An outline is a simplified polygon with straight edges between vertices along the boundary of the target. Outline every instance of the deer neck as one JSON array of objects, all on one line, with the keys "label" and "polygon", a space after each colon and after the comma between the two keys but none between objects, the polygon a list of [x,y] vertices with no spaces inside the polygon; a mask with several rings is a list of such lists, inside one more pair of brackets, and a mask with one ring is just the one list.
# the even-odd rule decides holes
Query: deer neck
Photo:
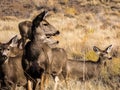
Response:
[{"label": "deer neck", "polygon": [[99,66],[100,65],[103,65],[105,60],[103,59],[105,58],[99,57],[97,62]]},{"label": "deer neck", "polygon": [[31,41],[39,43],[43,43],[44,39],[46,36],[36,35],[35,35],[34,39]]}]

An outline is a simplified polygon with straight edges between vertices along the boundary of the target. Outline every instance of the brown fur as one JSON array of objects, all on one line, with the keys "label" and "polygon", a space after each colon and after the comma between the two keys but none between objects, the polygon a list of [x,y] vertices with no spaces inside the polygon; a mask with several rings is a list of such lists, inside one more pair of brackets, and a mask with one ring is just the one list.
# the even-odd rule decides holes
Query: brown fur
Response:
[{"label": "brown fur", "polygon": [[31,21],[22,21],[24,22],[20,22],[18,26],[19,27],[19,31],[21,36],[21,41],[23,42],[22,46],[23,48],[26,42],[26,40],[31,38],[31,28],[32,24]]},{"label": "brown fur", "polygon": [[[44,30],[44,26],[42,26],[44,21],[43,22],[43,18],[45,14],[45,12],[44,12],[39,16],[38,16],[33,20],[32,25],[33,23],[32,30],[33,30],[32,33],[32,37],[31,41],[26,44],[25,49],[24,55],[23,58],[23,64],[24,70],[30,74],[34,79],[40,78],[41,74],[43,74],[43,71],[46,75],[47,73],[53,75],[54,77],[58,75],[63,72],[63,68],[65,68],[65,64],[67,60],[67,56],[65,51],[64,50],[64,49],[59,48],[55,48],[51,49],[48,44],[43,42],[47,37],[46,36],[43,30]],[[33,68],[34,70],[34,71],[32,70]],[[39,20],[41,21],[38,21]]]},{"label": "brown fur", "polygon": [[68,60],[67,63],[66,70],[67,68],[66,72],[67,70],[67,78],[72,78],[82,80],[90,79],[94,77],[98,77],[99,74],[100,76],[101,67],[104,66],[104,63],[106,59],[111,59],[111,56],[109,55],[109,51],[111,48],[111,44],[110,46],[105,49],[106,50],[101,50],[98,48],[94,46],[94,48],[93,48],[96,53],[98,53],[99,57],[99,58],[96,62],[90,61],[92,60],[86,61],[82,61]]},{"label": "brown fur", "polygon": [[[17,86],[25,86],[27,83],[26,76],[25,78],[24,72],[22,66],[21,59],[22,61],[23,50],[20,49],[14,46],[17,46],[14,44],[18,44],[17,43],[16,37],[17,38],[16,36],[14,37],[7,43],[1,43],[0,46],[0,56],[1,56],[0,58],[5,57],[4,61],[1,63],[1,68],[3,75],[3,82],[4,82],[6,87],[10,89],[8,90],[11,90],[13,88],[15,89],[17,84]],[[14,55],[10,53],[12,53],[13,51]],[[16,53],[17,51],[17,55]]]},{"label": "brown fur", "polygon": [[[31,35],[32,29],[31,31],[32,26],[32,22],[30,21],[24,21],[20,22],[18,26],[19,26],[19,31],[21,36],[21,40],[23,43],[22,47],[24,47],[25,44],[27,39],[30,39],[31,41]],[[44,30],[45,35],[48,37],[54,36],[59,34],[59,33],[58,29],[57,31],[55,27],[51,25],[48,21],[44,19],[41,23],[42,25],[42,27]],[[41,14],[41,13],[40,12],[40,14]],[[38,16],[39,16],[39,15],[38,14]]]}]

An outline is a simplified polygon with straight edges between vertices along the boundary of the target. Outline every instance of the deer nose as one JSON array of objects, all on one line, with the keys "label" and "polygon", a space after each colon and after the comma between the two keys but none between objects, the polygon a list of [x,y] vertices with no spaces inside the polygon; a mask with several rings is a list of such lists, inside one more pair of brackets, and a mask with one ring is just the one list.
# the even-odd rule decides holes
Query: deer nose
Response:
[{"label": "deer nose", "polygon": [[7,59],[8,57],[4,55],[0,57],[0,65],[4,63]]},{"label": "deer nose", "polygon": [[56,34],[60,34],[59,30],[58,32],[57,30]]},{"label": "deer nose", "polygon": [[59,35],[61,33],[59,31],[55,31],[57,32],[53,35],[56,36],[54,35]]},{"label": "deer nose", "polygon": [[112,60],[112,57],[107,58],[110,60]]},{"label": "deer nose", "polygon": [[5,55],[2,56],[5,61],[8,57]]},{"label": "deer nose", "polygon": [[58,44],[59,42],[60,41],[55,42]]}]

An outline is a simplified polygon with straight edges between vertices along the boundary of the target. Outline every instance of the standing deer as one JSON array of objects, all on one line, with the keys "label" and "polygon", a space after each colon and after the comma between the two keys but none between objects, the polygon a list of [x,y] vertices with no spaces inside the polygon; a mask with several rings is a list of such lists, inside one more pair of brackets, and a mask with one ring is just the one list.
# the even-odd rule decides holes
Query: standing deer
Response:
[{"label": "standing deer", "polygon": [[112,58],[110,54],[112,47],[112,45],[109,46],[104,50],[99,49],[98,47],[94,46],[93,49],[99,56],[98,60],[96,62],[90,61],[82,61],[68,60],[67,63],[66,67],[67,75],[66,77],[69,78],[69,77],[81,80],[86,79],[84,80],[89,79],[95,77],[96,77],[100,74],[101,68],[105,61],[106,60],[111,60]]},{"label": "standing deer", "polygon": [[[16,87],[19,86],[23,86],[25,87],[27,83],[26,76],[25,78],[24,72],[22,66],[22,58],[23,50],[20,49],[16,47],[18,43],[18,41],[17,36],[13,37],[9,42],[5,43],[0,43],[0,70],[2,74],[3,74],[1,78],[2,78],[2,83],[4,83],[5,87],[9,89],[6,90],[16,90]],[[1,88],[3,86],[2,84]],[[14,51],[13,49],[14,47]]]},{"label": "standing deer", "polygon": [[[21,37],[21,41],[23,42],[22,47],[22,49],[25,45],[27,39],[30,39],[31,41],[31,37],[32,29],[31,31],[32,26],[32,22],[30,21],[23,21],[19,23],[18,28],[19,26],[19,30]],[[45,16],[44,16],[41,23],[42,26],[41,29],[42,27],[45,34],[48,38],[52,36],[59,35],[60,32],[58,30],[57,31],[55,27],[50,24],[46,19],[45,21]],[[36,19],[39,19],[39,16],[40,18],[43,13],[39,13],[41,14],[37,15]]]},{"label": "standing deer", "polygon": [[[60,48],[50,48],[48,44],[44,43],[44,40],[47,38],[44,32],[44,31],[47,27],[47,29],[52,29],[48,27],[50,26],[49,25],[44,27],[43,22],[44,24],[44,20],[43,19],[46,13],[47,12],[42,12],[39,16],[39,17],[37,16],[32,22],[32,36],[31,41],[28,42],[25,46],[25,51],[23,55],[23,61],[22,59],[23,65],[23,67],[26,72],[31,75],[31,77],[35,79],[40,78],[42,72],[42,76],[43,78],[41,80],[41,84],[43,84],[44,78],[43,80],[44,76],[44,75],[48,74],[53,76],[54,78],[55,76],[55,80],[57,84],[58,76],[58,75],[62,73],[63,75],[64,73],[65,65],[67,60],[67,56],[65,50]],[[35,90],[35,87],[34,88]]]}]

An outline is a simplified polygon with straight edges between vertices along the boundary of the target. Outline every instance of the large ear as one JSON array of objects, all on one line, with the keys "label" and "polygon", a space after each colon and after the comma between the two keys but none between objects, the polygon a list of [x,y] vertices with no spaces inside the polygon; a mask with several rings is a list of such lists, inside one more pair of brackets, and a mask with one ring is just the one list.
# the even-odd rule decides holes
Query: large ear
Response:
[{"label": "large ear", "polygon": [[98,54],[100,54],[101,51],[98,47],[94,46],[93,45],[93,50]]},{"label": "large ear", "polygon": [[110,53],[112,49],[112,45],[110,45],[104,50],[109,53],[109,51]]},{"label": "large ear", "polygon": [[33,26],[38,27],[40,22],[43,20],[47,13],[47,11],[44,11],[38,15],[33,19],[32,24]]},{"label": "large ear", "polygon": [[7,44],[12,47],[13,47],[17,46],[18,40],[18,39],[17,35],[13,37]]}]

